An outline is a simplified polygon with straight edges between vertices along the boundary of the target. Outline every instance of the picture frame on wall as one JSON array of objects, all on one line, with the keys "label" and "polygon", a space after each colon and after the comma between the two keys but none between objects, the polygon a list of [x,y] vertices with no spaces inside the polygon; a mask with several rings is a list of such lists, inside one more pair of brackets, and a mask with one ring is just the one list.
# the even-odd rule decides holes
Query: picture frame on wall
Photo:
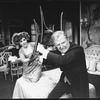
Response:
[{"label": "picture frame on wall", "polygon": [[91,1],[85,2],[87,1],[82,1],[81,4],[81,10],[80,25],[81,30],[80,33],[80,38],[81,44],[80,44],[83,48],[87,48],[91,46],[92,45],[100,45],[100,15],[99,17],[100,13],[100,2],[96,1],[90,2]]}]

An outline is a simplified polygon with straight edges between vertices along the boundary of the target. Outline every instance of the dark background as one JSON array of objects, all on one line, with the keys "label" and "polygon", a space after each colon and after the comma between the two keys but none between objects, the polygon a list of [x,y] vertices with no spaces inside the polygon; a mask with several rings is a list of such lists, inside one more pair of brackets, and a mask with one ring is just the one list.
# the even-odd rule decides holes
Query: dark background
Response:
[{"label": "dark background", "polygon": [[[21,31],[25,31],[29,32],[30,35],[31,33],[30,34],[31,31],[30,26],[33,21],[33,19],[35,19],[39,26],[40,29],[41,27],[41,20],[40,11],[40,7],[41,5],[44,16],[47,28],[50,24],[55,25],[55,30],[60,30],[60,20],[61,12],[63,12],[63,18],[64,18],[69,21],[72,22],[73,32],[73,41],[76,41],[75,38],[76,35],[77,39],[78,44],[81,41],[79,40],[80,34],[80,16],[80,1],[78,0],[0,0],[0,13],[1,23],[3,20],[3,27],[4,33],[6,36],[9,32],[7,31],[10,30],[10,39],[14,32]],[[18,27],[9,29],[8,25],[7,27],[8,20],[22,20],[23,22],[23,27]],[[6,45],[8,43],[7,41]]]}]

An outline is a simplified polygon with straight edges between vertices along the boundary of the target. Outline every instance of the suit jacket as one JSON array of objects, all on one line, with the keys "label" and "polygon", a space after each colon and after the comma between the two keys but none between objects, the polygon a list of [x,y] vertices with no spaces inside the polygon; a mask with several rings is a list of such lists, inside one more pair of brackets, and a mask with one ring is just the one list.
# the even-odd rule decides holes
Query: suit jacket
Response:
[{"label": "suit jacket", "polygon": [[59,66],[61,70],[62,72],[63,70],[60,81],[63,81],[65,76],[66,76],[71,84],[71,87],[73,91],[71,91],[75,94],[76,98],[77,96],[80,97],[78,96],[83,97],[88,97],[89,90],[88,83],[88,76],[86,67],[85,56],[83,48],[81,46],[77,45],[74,43],[70,42],[70,47],[67,52],[66,52],[64,56],[61,55],[60,52],[57,51],[56,53],[50,52],[49,52],[47,56],[47,60],[43,62],[47,63],[45,64],[50,64]]}]

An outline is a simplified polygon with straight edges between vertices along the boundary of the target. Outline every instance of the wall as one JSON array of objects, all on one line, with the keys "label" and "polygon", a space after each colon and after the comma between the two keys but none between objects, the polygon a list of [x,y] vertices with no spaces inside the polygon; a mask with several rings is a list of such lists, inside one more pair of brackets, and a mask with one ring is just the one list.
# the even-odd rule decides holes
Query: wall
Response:
[{"label": "wall", "polygon": [[[22,20],[23,22],[23,29],[21,30],[26,31],[28,31],[30,35],[31,33],[31,27],[30,25],[32,22],[34,18],[37,22],[39,26],[40,30],[41,33],[41,22],[40,9],[40,5],[42,8],[45,20],[46,25],[48,28],[50,24],[55,26],[55,30],[60,30],[60,20],[61,12],[64,12],[63,18],[65,18],[69,21],[72,22],[73,30],[72,34],[73,41],[79,44],[79,1],[69,0],[60,0],[56,1],[50,0],[39,1],[33,0],[28,0],[22,1],[24,0],[18,1],[20,0],[16,1],[10,1],[9,3],[9,0],[5,2],[0,2],[0,16],[3,18],[4,22],[4,33],[6,37],[9,32],[9,26],[7,25],[8,21],[13,19],[14,20]],[[45,25],[44,28],[45,29],[46,29]],[[14,33],[9,33],[12,34]]]}]

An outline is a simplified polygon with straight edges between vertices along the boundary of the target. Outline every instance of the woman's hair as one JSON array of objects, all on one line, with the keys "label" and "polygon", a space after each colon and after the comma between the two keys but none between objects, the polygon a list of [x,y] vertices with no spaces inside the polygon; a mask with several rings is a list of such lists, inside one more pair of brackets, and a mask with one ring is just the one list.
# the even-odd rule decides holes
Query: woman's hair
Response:
[{"label": "woman's hair", "polygon": [[14,33],[12,37],[12,44],[16,45],[20,45],[20,41],[22,38],[26,38],[24,39],[29,40],[30,37],[28,33],[26,32],[21,32],[17,33]]},{"label": "woman's hair", "polygon": [[53,43],[53,45],[55,41],[62,35],[63,35],[67,38],[64,32],[65,31],[56,31],[52,34],[51,39]]}]

